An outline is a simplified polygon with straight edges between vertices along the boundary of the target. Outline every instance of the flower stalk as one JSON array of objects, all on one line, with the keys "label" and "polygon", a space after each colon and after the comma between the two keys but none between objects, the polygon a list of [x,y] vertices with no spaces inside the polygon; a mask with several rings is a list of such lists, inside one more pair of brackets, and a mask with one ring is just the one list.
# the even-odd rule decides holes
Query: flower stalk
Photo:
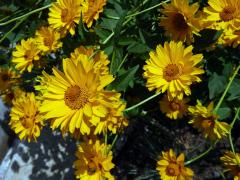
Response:
[{"label": "flower stalk", "polygon": [[207,150],[195,157],[185,162],[185,165],[188,165],[200,159],[208,154],[211,150],[215,148],[215,147],[218,142],[218,140],[216,140]]},{"label": "flower stalk", "polygon": [[231,78],[230,76],[230,80],[226,87],[226,90],[225,88],[224,92],[221,97],[219,101],[214,110],[214,114],[215,112],[216,114],[219,109],[224,99],[232,84],[232,83],[236,76],[240,68],[240,63],[235,70],[232,76]]},{"label": "flower stalk", "polygon": [[229,140],[231,148],[233,153],[235,154],[235,150],[232,139],[232,128],[233,128],[235,123],[238,118],[239,112],[240,112],[240,108],[238,108],[236,112],[235,116],[231,124],[230,125],[229,136]]}]

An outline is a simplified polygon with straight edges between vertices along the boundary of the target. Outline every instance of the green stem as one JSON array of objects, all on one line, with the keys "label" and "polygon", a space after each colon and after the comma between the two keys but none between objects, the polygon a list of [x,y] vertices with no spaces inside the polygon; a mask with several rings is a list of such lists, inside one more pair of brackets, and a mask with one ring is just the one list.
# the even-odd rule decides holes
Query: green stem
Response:
[{"label": "green stem", "polygon": [[20,19],[21,19],[30,15],[38,12],[48,8],[52,5],[50,4],[48,5],[47,5],[43,7],[36,9],[25,14],[21,16],[15,18],[3,23],[0,23],[0,26],[3,26],[11,23]]},{"label": "green stem", "polygon": [[240,68],[240,65],[238,65],[238,66],[234,72],[232,76],[231,78],[230,76],[230,80],[229,83],[228,83],[226,88],[219,101],[214,110],[214,113],[218,113],[217,112],[221,105],[228,91],[231,86],[232,83],[238,72]]},{"label": "green stem", "polygon": [[159,95],[161,94],[161,92],[156,94],[155,94],[144,100],[135,105],[132,106],[124,110],[124,112],[127,112],[132,110],[140,106],[153,99]]},{"label": "green stem", "polygon": [[26,18],[22,18],[19,22],[16,23],[14,27],[7,32],[0,40],[0,42],[1,44],[3,40],[4,42],[4,39],[8,37],[10,33],[16,29],[25,19]]},{"label": "green stem", "polygon": [[118,137],[118,134],[116,134],[111,145],[111,148],[114,146]]},{"label": "green stem", "polygon": [[151,10],[156,8],[162,5],[163,4],[170,2],[170,0],[165,0],[167,1],[164,1],[160,3],[146,9],[142,11],[138,12],[135,13],[130,15],[126,16],[127,18],[136,16],[144,13]]},{"label": "green stem", "polygon": [[[139,12],[134,13],[127,16],[126,15],[127,20],[125,22],[124,20],[123,26],[124,26],[130,21],[131,21],[132,18],[138,15],[148,11],[157,7],[171,0],[167,0],[154,6]],[[102,43],[102,44],[106,44],[114,35],[114,32],[112,32]],[[149,0],[145,0],[141,5],[141,6],[147,3]],[[138,7],[134,10],[136,11],[141,7]]]},{"label": "green stem", "polygon": [[214,148],[218,141],[215,141],[208,149],[199,155],[194,158],[189,160],[185,162],[185,165],[188,165],[200,159],[206,155],[213,149],[214,149]]},{"label": "green stem", "polygon": [[235,150],[232,139],[232,132],[231,134],[232,130],[232,129],[235,123],[238,118],[239,112],[240,112],[240,108],[238,108],[236,112],[235,116],[231,124],[230,125],[229,140],[231,148],[233,153],[235,154]]}]

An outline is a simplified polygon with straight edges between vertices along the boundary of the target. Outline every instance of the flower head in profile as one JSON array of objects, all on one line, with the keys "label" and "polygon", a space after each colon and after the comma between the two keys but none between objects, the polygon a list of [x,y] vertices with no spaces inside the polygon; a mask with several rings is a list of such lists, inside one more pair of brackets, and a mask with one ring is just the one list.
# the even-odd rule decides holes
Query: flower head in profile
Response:
[{"label": "flower head in profile", "polygon": [[208,106],[208,107],[203,106],[201,102],[198,100],[196,106],[190,106],[188,109],[189,112],[193,119],[188,122],[193,125],[194,128],[196,128],[203,133],[205,138],[209,138],[211,140],[222,139],[222,138],[227,136],[229,132],[230,128],[230,125],[225,122],[219,121],[218,120],[218,115],[217,115],[213,113],[213,108],[214,106],[212,101]]},{"label": "flower head in profile", "polygon": [[207,15],[206,21],[210,22],[210,28],[212,28],[218,30],[224,30],[224,31],[230,28],[234,28],[239,27],[240,17],[240,1],[232,0],[209,0],[208,2],[209,6],[205,8],[204,7],[204,11]]},{"label": "flower head in profile", "polygon": [[106,0],[96,0],[98,1],[92,0],[88,0],[88,9],[83,15],[83,20],[86,24],[89,29],[92,25],[94,20],[98,20],[99,19],[99,15],[102,11],[103,13],[103,8],[106,4]]},{"label": "flower head in profile", "polygon": [[184,94],[190,95],[191,93],[190,85],[195,82],[200,82],[201,80],[198,75],[205,73],[201,68],[195,67],[202,61],[203,57],[202,54],[193,55],[192,51],[193,47],[189,45],[186,49],[181,41],[177,43],[172,41],[169,43],[165,42],[164,46],[158,45],[155,51],[150,52],[150,58],[145,62],[147,63],[144,67],[144,72],[143,76],[147,79],[147,85],[146,83],[147,88],[151,91],[156,89],[156,92],[160,92],[164,93],[167,90],[169,99],[174,98],[182,99]]},{"label": "flower head in profile", "polygon": [[112,162],[112,153],[113,152],[109,151],[109,147],[105,144],[101,144],[99,140],[94,143],[81,143],[76,153],[77,159],[74,163],[75,173],[77,179],[86,180],[104,180],[105,178],[109,180],[113,180],[114,178],[109,171],[114,168],[115,165]]},{"label": "flower head in profile", "polygon": [[14,84],[17,83],[19,76],[15,71],[11,68],[0,67],[0,93],[7,93],[7,91],[9,91]]},{"label": "flower head in profile", "polygon": [[36,33],[36,42],[38,46],[39,50],[41,50],[43,53],[47,53],[54,52],[61,47],[62,47],[62,43],[60,41],[60,33],[52,28],[53,27],[41,27]]},{"label": "flower head in profile", "polygon": [[194,173],[191,169],[184,166],[185,157],[183,153],[182,153],[177,157],[175,153],[174,153],[172,149],[171,149],[168,151],[162,152],[162,154],[159,159],[157,163],[157,167],[156,168],[161,178],[162,179],[167,180],[167,179],[171,180],[180,179],[191,180],[194,175]]},{"label": "flower head in profile", "polygon": [[40,52],[36,43],[36,40],[32,38],[30,38],[26,40],[21,40],[21,44],[17,44],[16,46],[16,50],[11,54],[13,55],[12,62],[17,65],[15,66],[18,71],[19,69],[21,73],[22,72],[26,70],[29,72],[31,72],[34,65],[40,58],[39,54]]},{"label": "flower head in profile", "polygon": [[197,34],[198,36],[198,32],[201,30],[200,21],[200,20],[197,14],[199,7],[198,3],[193,3],[195,4],[189,5],[189,0],[172,0],[170,4],[165,4],[163,5],[164,9],[162,10],[164,17],[162,17],[161,16],[159,25],[164,27],[165,31],[166,29],[166,34],[171,36],[174,41],[185,41],[189,42],[189,43],[193,41],[193,34]]},{"label": "flower head in profile", "polygon": [[226,171],[230,171],[233,176],[234,176],[234,180],[239,180],[240,176],[240,154],[238,153],[234,153],[230,151],[226,151],[222,157],[220,158],[225,167],[225,168]]},{"label": "flower head in profile", "polygon": [[93,61],[94,72],[96,73],[100,73],[100,75],[105,75],[110,74],[108,64],[109,66],[110,62],[107,55],[103,52],[105,51],[99,51],[95,48],[97,47],[87,47],[81,46],[77,48],[71,54],[71,55],[70,59],[74,62],[76,63],[82,59],[88,59],[89,61]]},{"label": "flower head in profile", "polygon": [[58,1],[54,2],[50,8],[49,16],[48,21],[51,27],[61,32],[62,35],[64,35],[68,32],[70,32],[71,36],[75,34],[75,30],[76,24],[78,24],[80,20],[81,14],[87,11],[88,5],[87,1],[85,0],[56,0]]},{"label": "flower head in profile", "polygon": [[109,131],[114,134],[115,134],[121,131],[124,127],[128,126],[128,120],[124,117],[123,112],[124,111],[126,107],[126,103],[120,100],[120,95],[119,93],[111,92],[112,93],[112,97],[114,96],[118,96],[114,99],[119,99],[118,101],[113,104],[112,103],[112,107],[108,108],[108,113],[106,117],[102,118],[101,119],[99,123],[98,123],[94,132],[96,134],[104,133],[104,134],[108,132],[106,131]]},{"label": "flower head in profile", "polygon": [[20,140],[25,140],[25,138],[29,142],[33,140],[36,141],[37,137],[41,136],[40,135],[41,130],[44,124],[43,123],[43,119],[40,113],[39,112],[40,102],[36,100],[34,93],[27,93],[23,92],[21,95],[13,100],[13,106],[10,113],[10,117],[11,117],[9,125],[14,132],[19,135]]},{"label": "flower head in profile", "polygon": [[44,86],[43,97],[44,100],[39,110],[46,115],[43,116],[47,119],[51,119],[53,129],[60,127],[62,132],[68,132],[73,133],[78,130],[83,134],[90,134],[90,127],[97,124],[101,118],[106,116],[108,112],[107,110],[107,106],[111,106],[112,103],[109,103],[109,99],[112,99],[111,94],[104,90],[104,87],[110,83],[115,79],[110,75],[106,75],[101,78],[99,74],[94,73],[93,63],[87,59],[83,59],[75,64],[71,59],[63,60],[63,72],[59,71],[57,68],[53,67],[53,75],[49,76],[49,79]]},{"label": "flower head in profile", "polygon": [[168,118],[173,119],[179,119],[186,115],[188,111],[187,110],[188,107],[187,102],[190,100],[188,99],[184,99],[184,98],[180,100],[175,98],[169,100],[166,94],[160,102],[160,109]]}]

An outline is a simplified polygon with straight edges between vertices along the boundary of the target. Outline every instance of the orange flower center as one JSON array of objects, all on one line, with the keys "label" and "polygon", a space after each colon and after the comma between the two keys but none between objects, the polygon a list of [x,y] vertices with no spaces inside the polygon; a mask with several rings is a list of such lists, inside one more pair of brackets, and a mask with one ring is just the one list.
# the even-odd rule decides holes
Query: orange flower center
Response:
[{"label": "orange flower center", "polygon": [[6,82],[6,81],[10,80],[10,78],[8,74],[2,74],[1,77],[2,81]]},{"label": "orange flower center", "polygon": [[61,18],[62,22],[66,23],[70,23],[72,20],[73,19],[71,11],[70,11],[67,9],[62,9],[61,14]]},{"label": "orange flower center", "polygon": [[74,110],[77,109],[83,108],[84,106],[88,101],[89,96],[86,88],[84,87],[80,87],[76,85],[70,87],[66,90],[64,98],[65,102],[65,104],[69,107]]},{"label": "orange flower center", "polygon": [[88,166],[87,171],[89,175],[93,175],[97,170],[97,165],[92,161],[90,161],[87,166],[87,168]]},{"label": "orange flower center", "polygon": [[176,64],[171,64],[167,65],[164,69],[163,74],[164,79],[169,82],[176,79],[180,76],[182,72],[181,67]]},{"label": "orange flower center", "polygon": [[220,14],[221,21],[222,20],[225,22],[232,20],[235,16],[234,14],[236,10],[234,7],[230,6],[227,7],[226,6]]},{"label": "orange flower center", "polygon": [[173,20],[172,22],[175,30],[180,31],[187,31],[188,29],[188,25],[185,20],[184,16],[180,13],[178,13],[173,16]]},{"label": "orange flower center", "polygon": [[171,102],[170,105],[171,110],[175,111],[180,109],[181,108],[180,104],[175,102]]},{"label": "orange flower center", "polygon": [[26,50],[25,53],[24,58],[28,61],[30,61],[34,59],[34,51],[32,50]]},{"label": "orange flower center", "polygon": [[25,116],[20,119],[20,120],[22,124],[24,127],[24,128],[29,129],[27,128],[32,128],[34,124],[34,118],[36,117],[29,116]]},{"label": "orange flower center", "polygon": [[53,43],[53,39],[49,33],[49,37],[45,37],[43,41],[44,41],[44,45],[48,47],[51,47]]},{"label": "orange flower center", "polygon": [[167,167],[167,169],[166,170],[168,175],[171,176],[178,176],[180,173],[180,169],[179,165],[174,163],[170,163]]}]

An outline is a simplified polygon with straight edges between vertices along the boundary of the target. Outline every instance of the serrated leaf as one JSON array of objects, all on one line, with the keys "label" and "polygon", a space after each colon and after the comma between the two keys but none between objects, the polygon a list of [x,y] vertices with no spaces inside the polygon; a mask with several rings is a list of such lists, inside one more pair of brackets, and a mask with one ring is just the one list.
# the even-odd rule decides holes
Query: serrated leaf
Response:
[{"label": "serrated leaf", "polygon": [[132,53],[139,53],[139,54],[148,52],[149,50],[150,52],[150,49],[147,45],[139,43],[134,43],[136,44],[133,44],[128,47],[128,51]]},{"label": "serrated leaf", "polygon": [[138,65],[128,70],[124,73],[116,78],[114,82],[111,84],[109,88],[117,91],[125,91],[129,85],[131,81],[135,80],[134,79],[134,77],[139,67],[139,65]]},{"label": "serrated leaf", "polygon": [[211,76],[208,84],[209,94],[209,98],[212,99],[224,91],[225,86],[227,82],[226,78],[225,76],[221,76],[214,72],[212,76]]}]

